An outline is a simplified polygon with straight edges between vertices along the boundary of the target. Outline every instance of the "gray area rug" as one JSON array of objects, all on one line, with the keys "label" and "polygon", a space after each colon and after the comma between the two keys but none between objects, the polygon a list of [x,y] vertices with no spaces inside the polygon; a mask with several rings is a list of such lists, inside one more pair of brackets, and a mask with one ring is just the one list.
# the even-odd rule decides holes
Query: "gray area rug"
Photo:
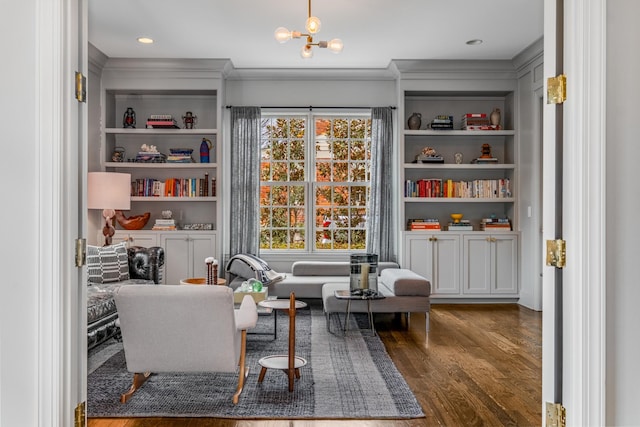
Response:
[{"label": "gray area rug", "polygon": [[[278,315],[278,336],[276,341],[272,335],[249,335],[247,342],[249,374],[238,405],[233,405],[232,399],[237,383],[237,375],[216,373],[190,374],[155,374],[136,392],[128,403],[120,404],[119,395],[130,387],[133,375],[126,370],[124,354],[120,343],[104,346],[90,353],[88,383],[88,417],[185,417],[305,419],[309,418],[346,419],[399,419],[424,417],[421,407],[391,360],[379,338],[368,336],[366,317],[359,315],[350,319],[349,329],[345,337],[328,333],[322,309],[313,304],[311,308],[299,310],[296,319],[296,353],[307,359],[308,364],[301,369],[301,378],[296,381],[294,392],[289,393],[287,376],[281,371],[268,370],[262,385],[257,382],[260,367],[257,362],[259,358],[272,354],[286,354],[288,335],[288,317],[283,312]],[[257,328],[252,332],[265,332],[273,330],[273,315],[264,315],[259,318]],[[337,317],[333,316],[332,330],[338,330]]]}]

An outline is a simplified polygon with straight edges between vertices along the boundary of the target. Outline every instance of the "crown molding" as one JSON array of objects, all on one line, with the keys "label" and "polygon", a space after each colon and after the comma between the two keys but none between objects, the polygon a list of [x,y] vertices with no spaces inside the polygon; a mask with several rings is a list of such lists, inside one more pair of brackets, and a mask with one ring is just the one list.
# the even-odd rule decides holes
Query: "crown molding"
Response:
[{"label": "crown molding", "polygon": [[394,73],[388,68],[361,68],[347,69],[327,68],[313,69],[291,68],[284,69],[274,68],[234,68],[226,77],[230,80],[284,80],[289,81],[348,80],[370,80],[368,81],[383,80],[387,81],[396,79]]}]

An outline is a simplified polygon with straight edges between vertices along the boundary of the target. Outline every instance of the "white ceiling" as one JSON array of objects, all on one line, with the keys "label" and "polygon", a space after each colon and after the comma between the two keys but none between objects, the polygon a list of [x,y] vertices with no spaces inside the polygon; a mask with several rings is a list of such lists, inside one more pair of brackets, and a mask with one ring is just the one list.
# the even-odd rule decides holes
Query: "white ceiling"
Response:
[{"label": "white ceiling", "polygon": [[[344,44],[343,53],[335,54],[325,49],[314,48],[314,58],[303,60],[299,54],[304,41],[298,38],[281,45],[273,37],[274,30],[281,25],[291,30],[304,30],[308,1],[302,0],[89,0],[89,41],[109,57],[158,58],[230,58],[236,68],[386,68],[392,59],[511,59],[543,35],[543,0],[313,0],[311,13],[321,19],[322,27],[314,41],[341,38]],[[151,45],[140,44],[135,40],[141,36],[152,37],[156,42]],[[482,39],[484,43],[473,47],[464,43],[471,39]]]}]

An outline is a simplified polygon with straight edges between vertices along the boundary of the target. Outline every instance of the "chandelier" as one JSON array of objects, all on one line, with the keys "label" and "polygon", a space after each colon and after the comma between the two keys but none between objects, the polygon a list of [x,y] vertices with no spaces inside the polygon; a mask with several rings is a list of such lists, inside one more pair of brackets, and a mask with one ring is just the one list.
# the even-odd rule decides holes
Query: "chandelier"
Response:
[{"label": "chandelier", "polygon": [[293,38],[297,38],[306,37],[306,42],[301,51],[301,57],[307,59],[313,56],[312,46],[317,46],[320,48],[327,48],[335,53],[340,53],[343,49],[343,41],[337,38],[327,41],[322,41],[314,42],[313,36],[320,31],[321,23],[317,17],[311,15],[311,0],[308,0],[308,17],[305,26],[307,33],[303,33],[296,30],[290,31],[284,27],[280,27],[276,29],[274,34],[275,38],[278,42],[283,43]]}]

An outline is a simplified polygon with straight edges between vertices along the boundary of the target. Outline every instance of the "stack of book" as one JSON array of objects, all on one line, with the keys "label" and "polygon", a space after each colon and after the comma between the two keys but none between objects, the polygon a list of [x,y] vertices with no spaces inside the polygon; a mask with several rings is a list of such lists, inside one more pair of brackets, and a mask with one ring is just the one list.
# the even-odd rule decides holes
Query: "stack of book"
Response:
[{"label": "stack of book", "polygon": [[467,113],[462,116],[461,123],[461,130],[495,130],[495,126],[492,126],[489,119],[485,113]]},{"label": "stack of book", "polygon": [[154,227],[153,225],[152,230],[176,230],[176,226],[175,221],[174,219],[156,219],[155,222]]},{"label": "stack of book", "polygon": [[480,225],[480,229],[484,231],[491,231],[498,230],[511,231],[511,224],[509,218],[482,218]]},{"label": "stack of book", "polygon": [[451,222],[448,223],[448,231],[473,231],[473,227],[470,222],[470,220],[466,220],[462,219],[457,223]]},{"label": "stack of book", "polygon": [[453,116],[443,115],[438,115],[430,122],[430,128],[434,130],[453,130],[454,126],[453,125]]},{"label": "stack of book", "polygon": [[418,230],[433,230],[437,231],[441,230],[440,224],[438,219],[430,218],[425,219],[409,219],[407,223],[407,229],[411,231]]},{"label": "stack of book", "polygon": [[159,152],[139,151],[136,156],[135,162],[142,163],[162,163],[166,162],[166,156]]},{"label": "stack of book", "polygon": [[193,149],[170,148],[170,153],[167,157],[167,163],[193,163],[195,162],[192,156]]},{"label": "stack of book", "polygon": [[170,129],[179,128],[177,121],[173,119],[171,115],[166,115],[161,114],[157,115],[151,115],[147,121],[146,126],[147,128],[152,129],[158,128],[163,129]]},{"label": "stack of book", "polygon": [[471,163],[476,164],[484,164],[497,163],[498,161],[498,159],[494,157],[479,157],[477,158],[472,160]]}]

